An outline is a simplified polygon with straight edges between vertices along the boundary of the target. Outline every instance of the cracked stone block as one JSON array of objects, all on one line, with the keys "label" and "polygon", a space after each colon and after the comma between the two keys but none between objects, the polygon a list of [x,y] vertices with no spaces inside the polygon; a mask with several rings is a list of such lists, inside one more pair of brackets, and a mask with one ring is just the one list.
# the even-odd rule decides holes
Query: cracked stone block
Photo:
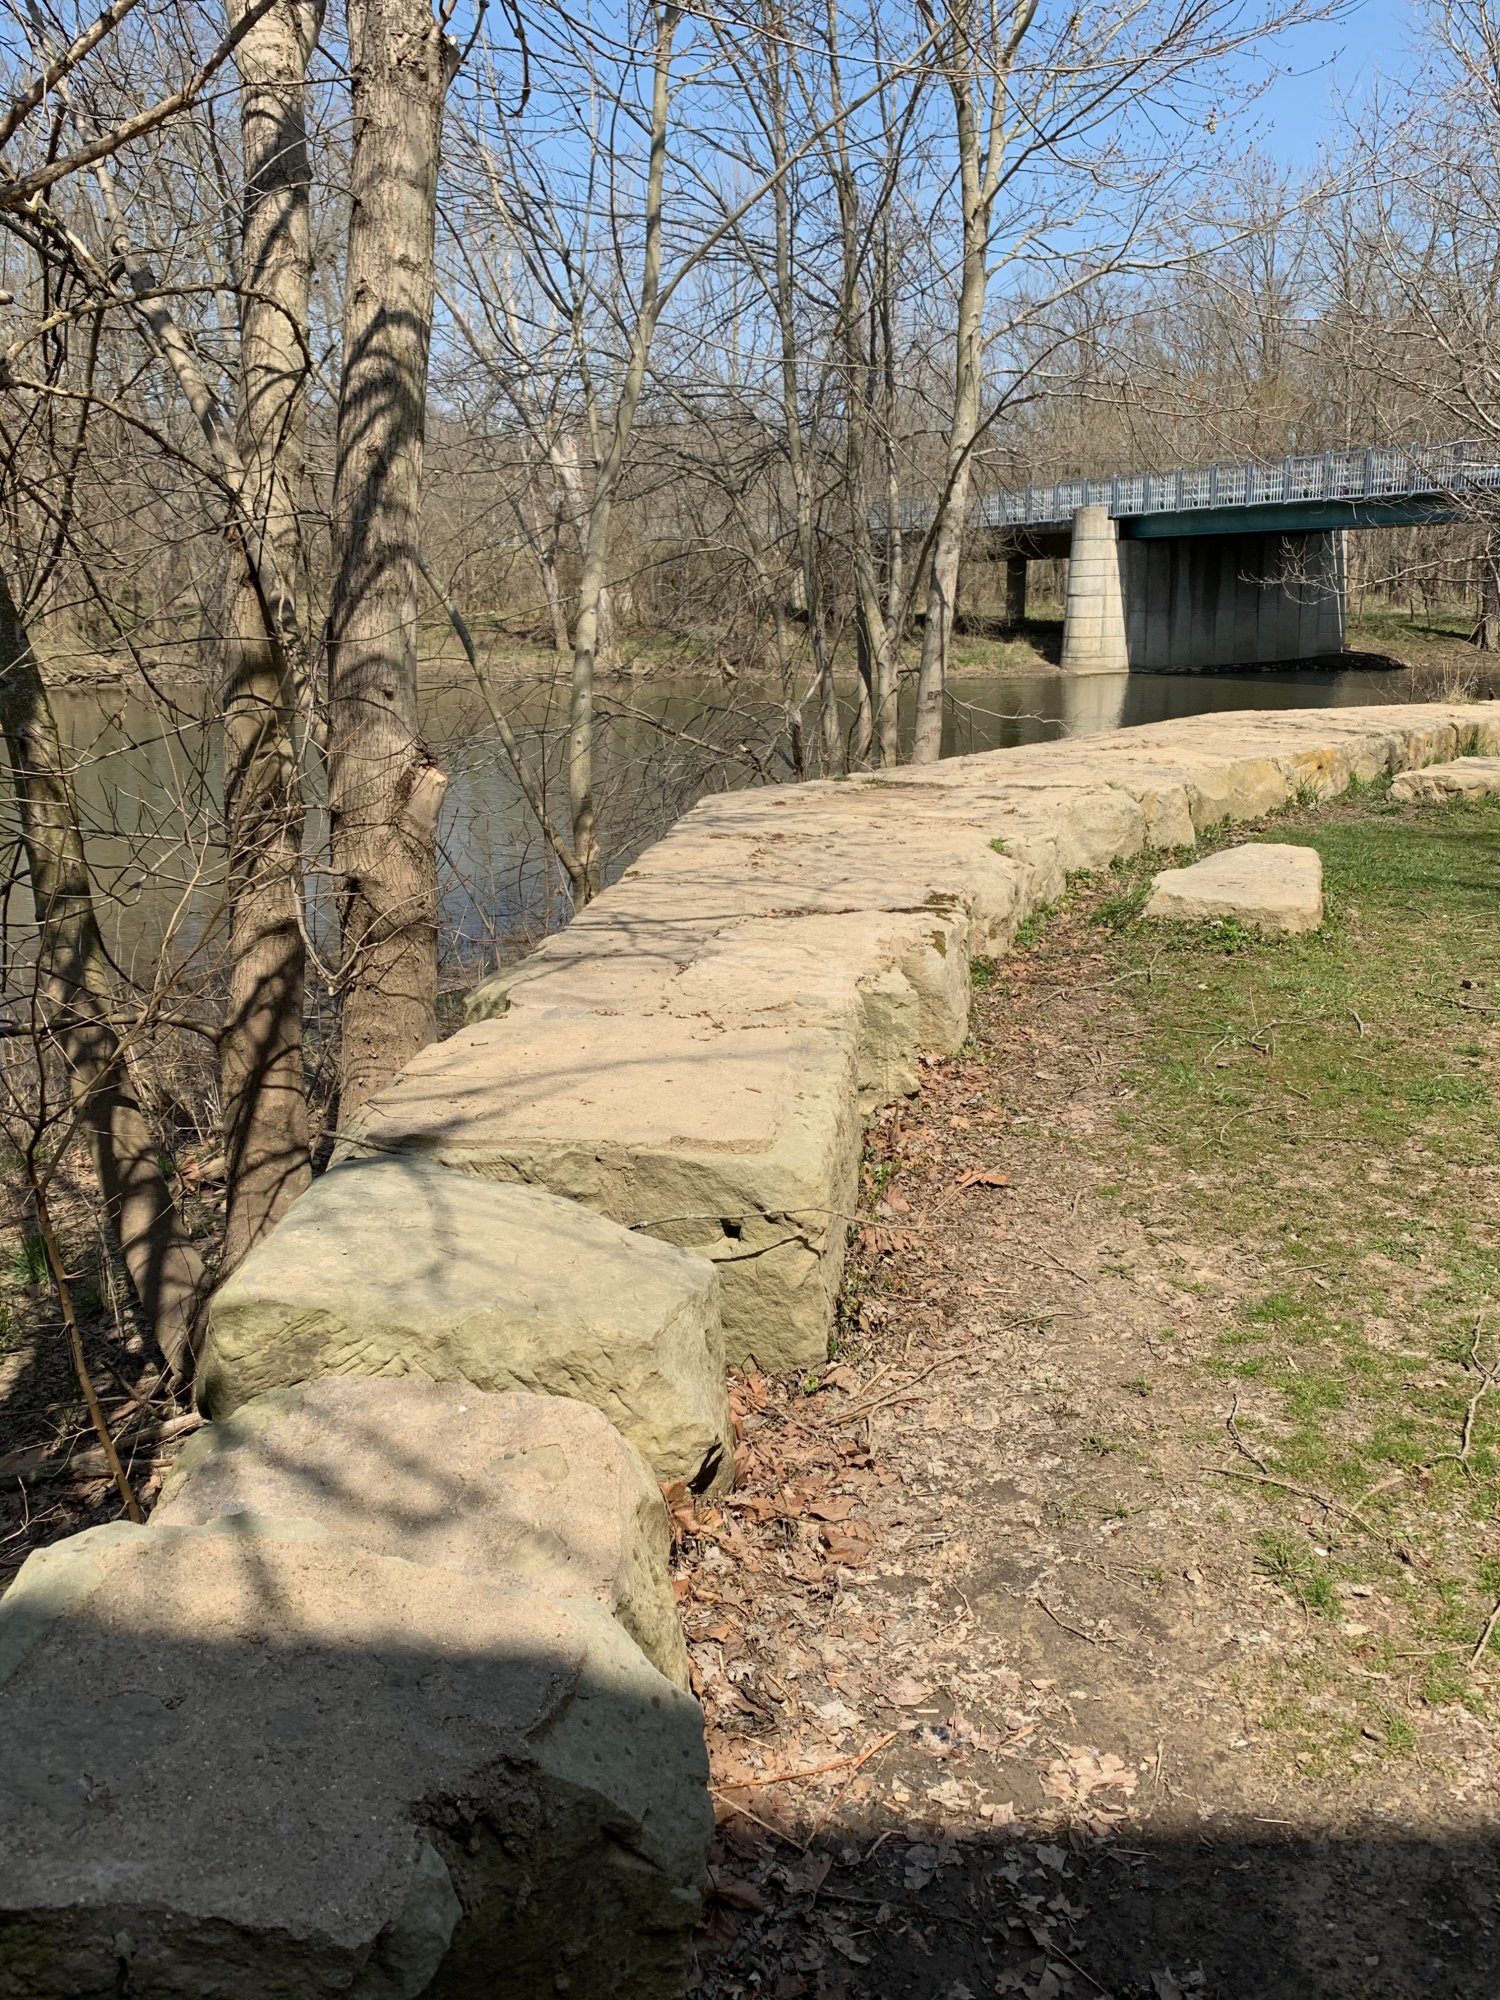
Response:
[{"label": "cracked stone block", "polygon": [[[748,1026],[670,1015],[516,1011],[478,1024],[421,1052],[398,1078],[364,1105],[342,1143],[343,1158],[417,1155],[482,1180],[539,1185],[648,1235],[714,1260],[721,1284],[726,1358],[774,1370],[824,1361],[854,1205],[861,1139],[854,1037],[837,1027]],[[558,1384],[559,1391],[594,1400],[581,1389]]]},{"label": "cracked stone block", "polygon": [[1390,798],[1403,802],[1433,803],[1500,796],[1500,757],[1472,756],[1401,773],[1392,780]]},{"label": "cracked stone block", "polygon": [[965,923],[950,913],[855,912],[640,926],[601,903],[518,965],[493,975],[469,996],[465,1014],[470,1023],[498,1018],[513,1010],[673,1014],[683,1018],[749,1026],[829,1026],[855,1037],[861,1107],[866,1110],[916,1091],[921,1055],[950,1054],[962,1046],[967,1030],[971,986]]}]

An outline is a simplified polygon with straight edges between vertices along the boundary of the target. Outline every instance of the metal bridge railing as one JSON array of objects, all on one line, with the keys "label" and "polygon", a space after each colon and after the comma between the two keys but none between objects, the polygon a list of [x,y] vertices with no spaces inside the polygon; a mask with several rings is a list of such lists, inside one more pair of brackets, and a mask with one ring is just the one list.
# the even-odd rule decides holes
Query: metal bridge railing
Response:
[{"label": "metal bridge railing", "polygon": [[[1385,446],[1288,457],[1272,462],[1244,462],[1040,484],[978,497],[973,510],[978,525],[991,528],[1066,524],[1081,505],[1104,505],[1115,518],[1232,507],[1447,496],[1500,491],[1500,451],[1482,442],[1464,440],[1435,445]],[[923,529],[932,518],[932,506],[908,502],[901,510],[903,528]]]}]

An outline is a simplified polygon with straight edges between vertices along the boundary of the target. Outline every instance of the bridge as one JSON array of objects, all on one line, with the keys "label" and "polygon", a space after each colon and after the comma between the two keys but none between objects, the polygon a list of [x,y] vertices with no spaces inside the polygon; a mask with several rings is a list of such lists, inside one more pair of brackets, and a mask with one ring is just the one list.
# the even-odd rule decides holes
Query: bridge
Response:
[{"label": "bridge", "polygon": [[[1007,563],[1007,615],[1014,623],[1024,616],[1026,565],[1030,559],[1065,556],[1069,565],[1062,665],[1065,671],[1090,673],[1273,664],[1335,655],[1343,649],[1346,606],[1345,531],[1500,515],[1500,450],[1463,439],[1447,443],[1372,447],[1256,461],[1056,481],[978,496],[971,526],[981,552]],[[905,525],[924,528],[931,510],[911,510]]]}]

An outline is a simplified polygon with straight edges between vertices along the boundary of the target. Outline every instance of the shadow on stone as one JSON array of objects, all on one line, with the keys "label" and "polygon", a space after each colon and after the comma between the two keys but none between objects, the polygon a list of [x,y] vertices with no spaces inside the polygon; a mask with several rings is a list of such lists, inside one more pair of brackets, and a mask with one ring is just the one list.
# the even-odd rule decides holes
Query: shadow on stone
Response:
[{"label": "shadow on stone", "polygon": [[656,1672],[604,1607],[587,1594],[564,1599],[519,1578],[424,1567],[325,1537],[314,1522],[236,1517],[201,1528],[99,1528],[34,1556],[0,1608],[0,1988],[7,2000],[244,1996],[244,2000],[415,2000],[415,1995],[620,1996],[649,2000],[676,1989],[698,1900],[709,1821],[701,1719],[695,1702]]}]

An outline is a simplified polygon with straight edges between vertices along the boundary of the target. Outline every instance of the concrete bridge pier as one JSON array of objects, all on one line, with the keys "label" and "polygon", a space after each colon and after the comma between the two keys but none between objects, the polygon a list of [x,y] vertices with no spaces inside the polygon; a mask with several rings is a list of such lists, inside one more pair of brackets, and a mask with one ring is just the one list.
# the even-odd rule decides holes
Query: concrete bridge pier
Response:
[{"label": "concrete bridge pier", "polygon": [[1129,668],[1121,557],[1116,524],[1105,505],[1080,507],[1075,513],[1067,573],[1064,632],[1061,663],[1064,674],[1119,674]]},{"label": "concrete bridge pier", "polygon": [[1005,605],[1004,620],[1006,629],[1015,631],[1024,623],[1027,613],[1027,582],[1028,560],[1025,554],[1010,553],[1005,557]]}]

